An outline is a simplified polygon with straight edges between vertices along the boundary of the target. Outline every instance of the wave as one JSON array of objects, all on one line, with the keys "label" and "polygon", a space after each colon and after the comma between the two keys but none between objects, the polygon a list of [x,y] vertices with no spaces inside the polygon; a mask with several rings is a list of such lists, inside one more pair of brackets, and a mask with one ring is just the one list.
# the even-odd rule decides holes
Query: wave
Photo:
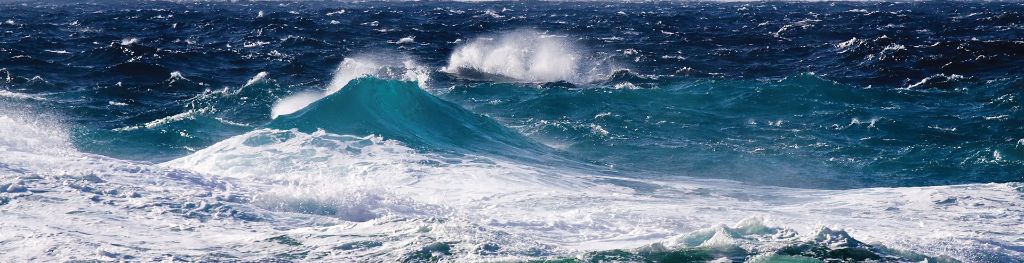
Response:
[{"label": "wave", "polygon": [[549,35],[534,30],[516,30],[495,35],[478,37],[456,48],[443,71],[465,78],[498,81],[529,82],[546,82],[565,81],[581,83],[597,81],[609,75],[613,70],[604,58],[594,57],[574,43],[564,37]]},{"label": "wave", "polygon": [[352,80],[366,76],[372,76],[380,78],[417,81],[420,86],[425,87],[429,78],[429,72],[413,60],[408,58],[398,58],[392,55],[370,54],[363,54],[344,59],[335,70],[332,79],[323,92],[308,91],[297,93],[282,99],[275,103],[271,112],[271,118],[276,118],[281,115],[290,114],[299,110],[322,98],[334,93],[346,86]]},{"label": "wave", "polygon": [[337,91],[292,114],[279,116],[266,126],[279,129],[296,129],[307,132],[322,130],[336,134],[369,135],[378,135],[388,139],[394,139],[416,146],[436,149],[481,151],[508,154],[525,150],[538,150],[542,147],[516,132],[508,129],[492,120],[464,109],[459,106],[436,97],[419,88],[414,82],[381,79],[373,77],[364,77],[350,81]]}]

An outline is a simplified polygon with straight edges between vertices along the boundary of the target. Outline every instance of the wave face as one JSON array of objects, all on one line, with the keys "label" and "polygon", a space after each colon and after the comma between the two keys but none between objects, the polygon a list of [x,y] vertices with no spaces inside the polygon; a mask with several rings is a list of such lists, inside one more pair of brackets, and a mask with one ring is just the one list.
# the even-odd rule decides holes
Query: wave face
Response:
[{"label": "wave face", "polygon": [[1016,3],[771,3],[403,2],[399,3],[327,2],[234,2],[44,3],[0,3],[0,158],[0,250],[4,261],[485,262],[555,261],[560,262],[1024,262],[1024,177],[1023,43],[1024,6]]},{"label": "wave face", "polygon": [[321,130],[336,134],[369,135],[377,135],[407,143],[411,145],[442,150],[469,150],[511,154],[517,151],[543,148],[544,147],[486,117],[468,111],[455,104],[436,97],[419,88],[414,82],[384,80],[372,77],[351,80],[343,88],[295,113],[278,117],[266,126],[279,129],[295,129],[306,132]]}]

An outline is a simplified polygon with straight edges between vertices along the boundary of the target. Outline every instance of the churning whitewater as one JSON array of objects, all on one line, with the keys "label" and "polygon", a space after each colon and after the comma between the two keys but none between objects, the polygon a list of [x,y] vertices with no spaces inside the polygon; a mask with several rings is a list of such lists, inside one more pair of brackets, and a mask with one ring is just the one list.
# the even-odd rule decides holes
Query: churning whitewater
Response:
[{"label": "churning whitewater", "polygon": [[863,3],[375,2],[17,2],[0,2],[0,222],[0,262],[72,261],[315,262],[1024,262],[1024,78],[1024,5],[1017,3]]}]

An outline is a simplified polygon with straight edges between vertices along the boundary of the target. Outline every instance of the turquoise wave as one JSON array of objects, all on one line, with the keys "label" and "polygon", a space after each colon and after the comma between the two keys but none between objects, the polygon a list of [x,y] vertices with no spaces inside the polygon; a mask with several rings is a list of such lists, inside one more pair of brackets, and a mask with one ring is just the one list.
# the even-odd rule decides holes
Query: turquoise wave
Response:
[{"label": "turquoise wave", "polygon": [[544,153],[549,149],[483,115],[476,114],[457,105],[434,96],[418,87],[415,82],[381,79],[373,77],[365,77],[351,81],[339,91],[317,101],[298,112],[280,116],[265,126],[280,129],[297,129],[304,132],[313,132],[320,130],[336,134],[359,135],[377,135],[387,139],[399,140],[407,145],[423,149],[470,153],[477,152],[516,156],[525,153]]}]

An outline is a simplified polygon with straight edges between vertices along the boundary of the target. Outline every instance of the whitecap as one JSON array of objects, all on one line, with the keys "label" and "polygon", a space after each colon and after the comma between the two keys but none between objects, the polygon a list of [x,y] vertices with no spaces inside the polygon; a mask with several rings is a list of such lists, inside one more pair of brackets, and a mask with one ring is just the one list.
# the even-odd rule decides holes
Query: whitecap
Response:
[{"label": "whitecap", "polygon": [[956,74],[945,75],[947,74],[937,74],[922,79],[915,83],[911,84],[906,87],[908,89],[912,89],[922,87],[936,86],[943,85],[955,82],[966,78],[962,75]]},{"label": "whitecap", "polygon": [[408,36],[400,39],[396,42],[394,43],[401,44],[410,44],[415,43],[415,37],[413,36]]},{"label": "whitecap", "polygon": [[265,45],[270,44],[270,42],[260,41],[248,41],[243,44],[243,47],[248,48],[252,48],[259,47]]},{"label": "whitecap", "polygon": [[27,100],[46,100],[42,97],[41,97],[29,94],[15,92],[4,89],[0,89],[0,97],[4,97],[16,99]]},{"label": "whitecap", "polygon": [[120,45],[125,46],[126,46],[138,43],[140,39],[136,38],[125,38],[120,41]]},{"label": "whitecap", "polygon": [[532,30],[517,30],[492,36],[482,36],[457,47],[450,57],[447,66],[441,70],[451,74],[472,78],[507,79],[526,82],[552,82],[562,80],[572,82],[591,82],[602,78],[611,72],[611,66],[606,64],[604,60],[587,56],[585,52],[572,41],[565,37],[555,36]]},{"label": "whitecap", "polygon": [[864,43],[865,43],[865,40],[854,37],[853,38],[835,45],[838,50],[841,51],[838,53],[844,53],[848,51],[852,48],[859,46]]},{"label": "whitecap", "polygon": [[168,82],[170,83],[174,83],[178,81],[189,81],[188,79],[184,77],[182,73],[179,71],[174,71],[170,73],[170,77],[168,78]]},{"label": "whitecap", "polygon": [[258,73],[244,84],[243,87],[251,86],[266,81],[268,74],[267,72],[263,71]]},{"label": "whitecap", "polygon": [[112,131],[120,131],[118,132],[138,130],[144,128],[147,129],[153,129],[168,124],[186,120],[194,120],[197,116],[201,114],[207,113],[210,111],[206,108],[195,110],[190,110],[172,115],[167,116],[157,119],[148,122],[141,125],[127,126],[113,129]]}]

